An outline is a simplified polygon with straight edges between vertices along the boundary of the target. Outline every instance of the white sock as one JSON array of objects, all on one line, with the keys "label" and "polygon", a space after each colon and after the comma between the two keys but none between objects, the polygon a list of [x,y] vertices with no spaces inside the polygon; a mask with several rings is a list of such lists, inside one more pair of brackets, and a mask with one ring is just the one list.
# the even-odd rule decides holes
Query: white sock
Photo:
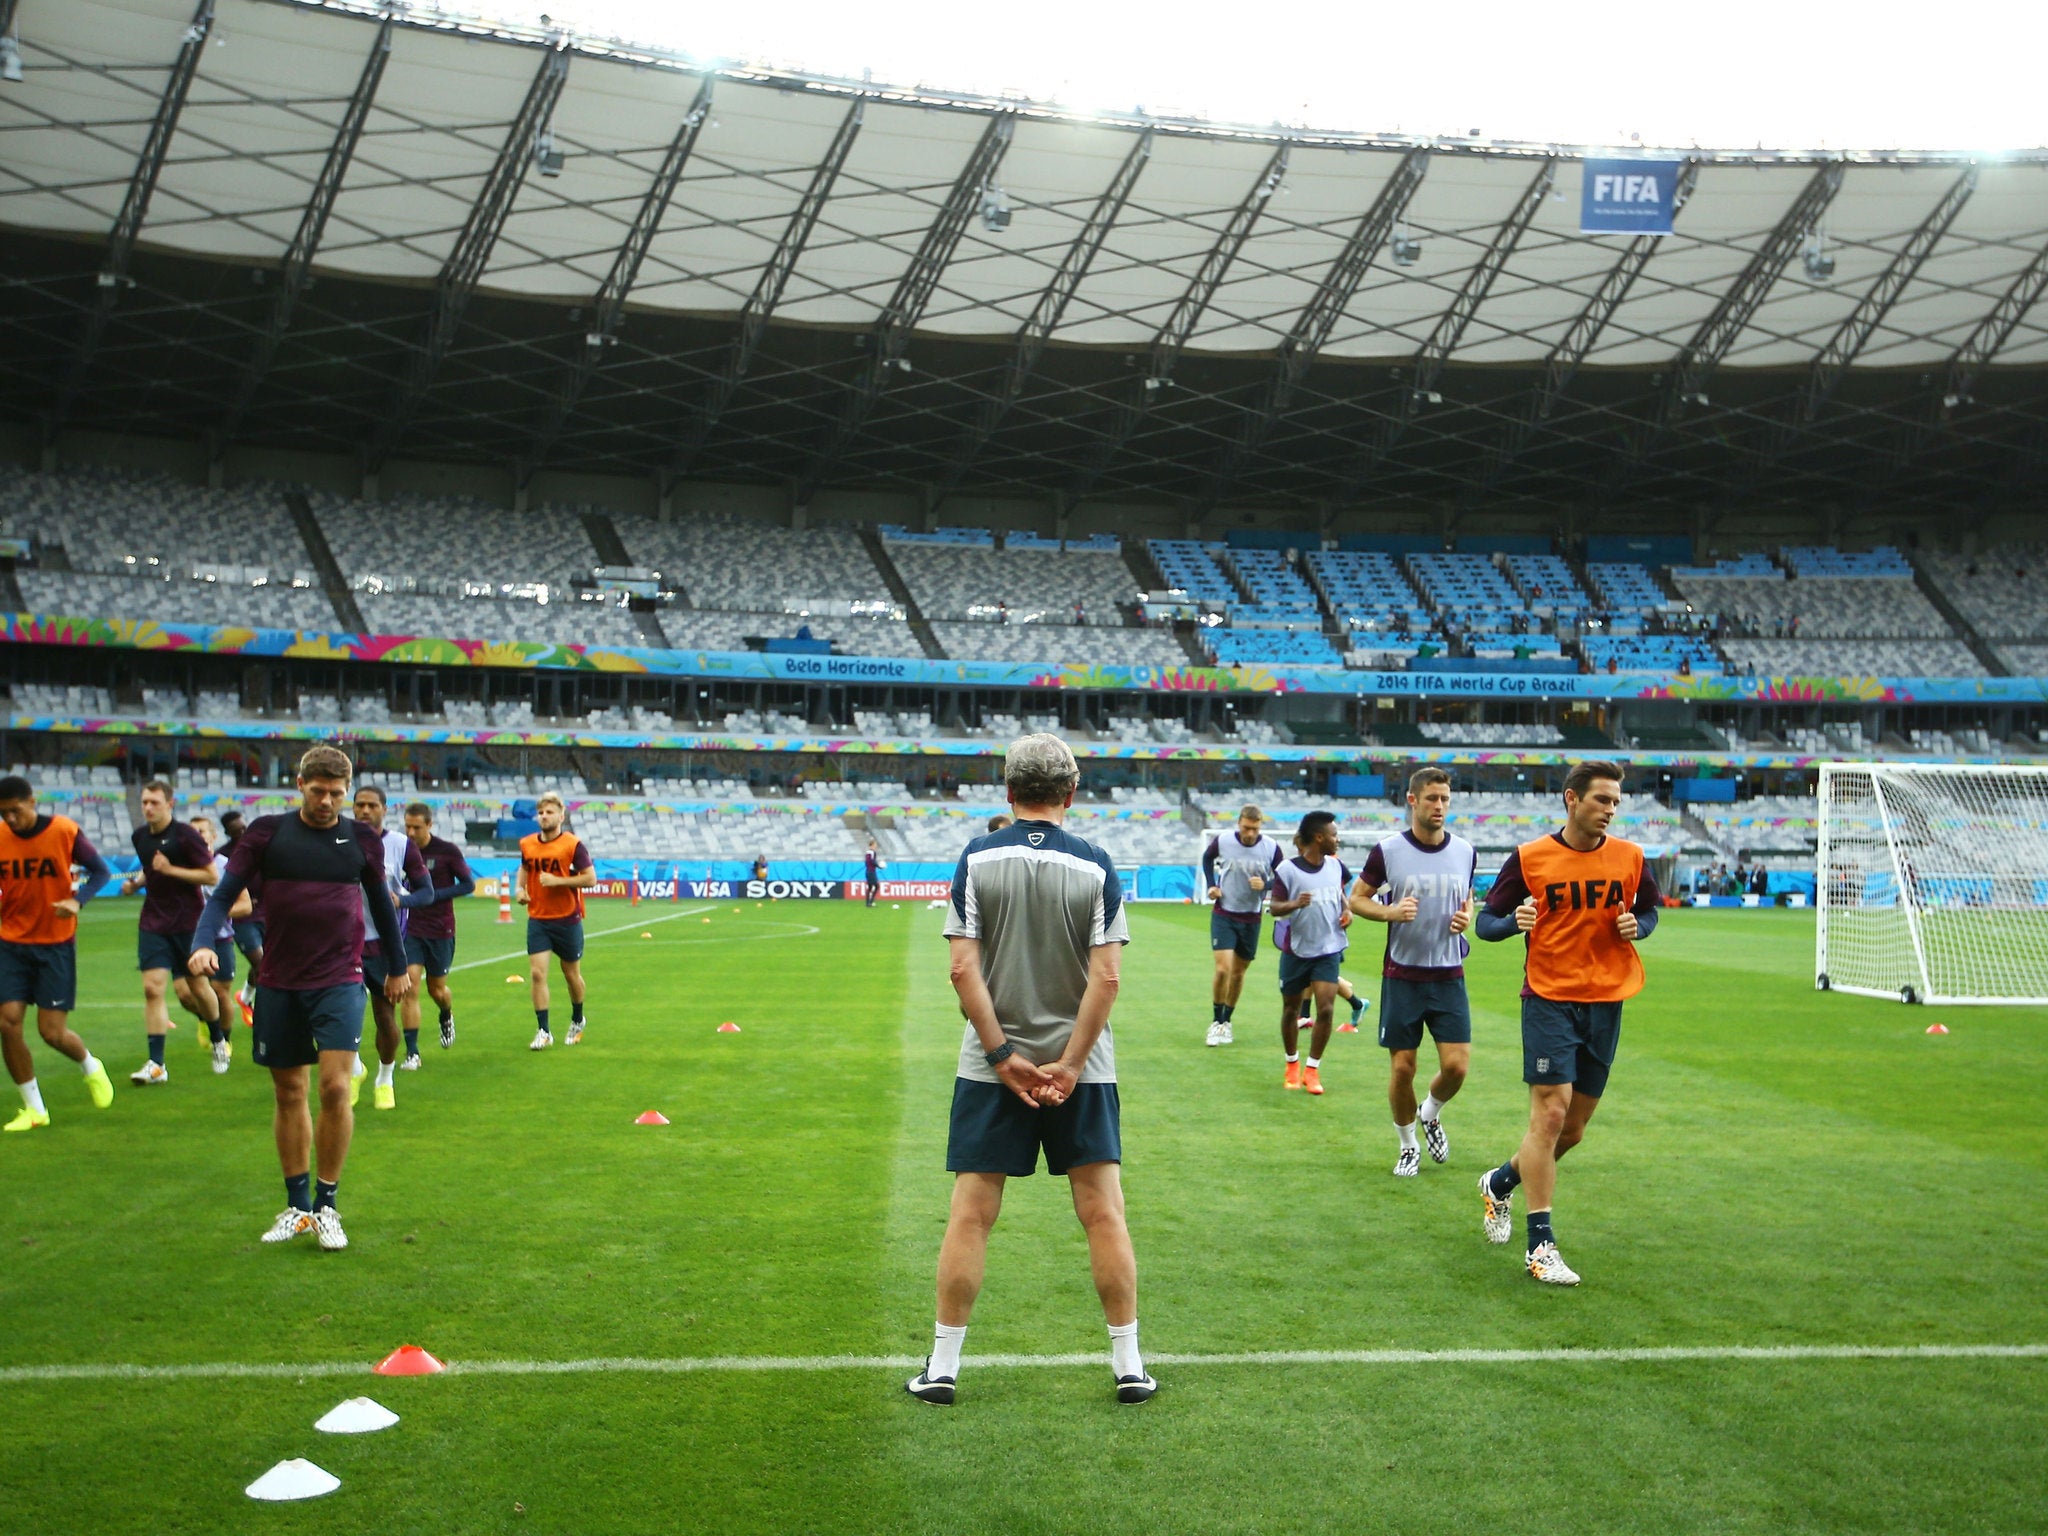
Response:
[{"label": "white sock", "polygon": [[376,1079],[376,1086],[391,1086],[394,1082],[395,1063],[380,1063]]},{"label": "white sock", "polygon": [[1418,1147],[1416,1123],[1411,1123],[1404,1125],[1397,1124],[1396,1128],[1400,1139],[1400,1144],[1403,1150],[1414,1150]]},{"label": "white sock", "polygon": [[80,1065],[81,1076],[89,1076],[101,1067],[101,1063],[90,1052]]},{"label": "white sock", "polygon": [[1298,1063],[1300,1058],[1297,1052],[1287,1052],[1284,1059],[1291,1064]]},{"label": "white sock", "polygon": [[958,1378],[961,1351],[967,1328],[966,1324],[957,1326],[935,1323],[935,1335],[926,1373],[931,1378]]},{"label": "white sock", "polygon": [[1314,1069],[1319,1069],[1319,1058],[1311,1057],[1305,1057],[1304,1064],[1307,1068]]},{"label": "white sock", "polygon": [[1130,1376],[1140,1376],[1144,1374],[1138,1339],[1138,1323],[1134,1320],[1126,1325],[1108,1325],[1111,1344],[1113,1374],[1120,1380]]},{"label": "white sock", "polygon": [[351,1071],[351,1077],[360,1077],[365,1075],[366,1069],[359,1053],[355,1055]]},{"label": "white sock", "polygon": [[27,1108],[38,1113],[46,1113],[46,1108],[36,1080],[32,1078],[26,1082],[17,1085]]},{"label": "white sock", "polygon": [[1421,1119],[1434,1121],[1438,1119],[1444,1106],[1431,1092],[1419,1107],[1418,1113]]}]

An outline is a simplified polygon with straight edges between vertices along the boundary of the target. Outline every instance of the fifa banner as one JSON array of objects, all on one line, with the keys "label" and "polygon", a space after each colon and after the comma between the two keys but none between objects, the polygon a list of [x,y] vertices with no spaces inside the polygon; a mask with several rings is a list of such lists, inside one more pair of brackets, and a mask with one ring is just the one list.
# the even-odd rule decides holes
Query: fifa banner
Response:
[{"label": "fifa banner", "polygon": [[1664,234],[1672,232],[1676,185],[1683,162],[1625,159],[1584,161],[1580,230],[1584,234]]}]

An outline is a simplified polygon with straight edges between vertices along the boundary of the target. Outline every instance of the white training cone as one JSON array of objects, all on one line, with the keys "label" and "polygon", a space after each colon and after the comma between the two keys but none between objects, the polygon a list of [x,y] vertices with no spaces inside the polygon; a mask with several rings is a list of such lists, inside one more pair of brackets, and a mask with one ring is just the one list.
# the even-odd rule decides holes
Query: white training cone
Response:
[{"label": "white training cone", "polygon": [[249,1497],[265,1501],[292,1501],[320,1497],[341,1487],[339,1479],[304,1458],[294,1458],[279,1463],[245,1489]]},{"label": "white training cone", "polygon": [[326,1433],[357,1434],[381,1430],[399,1422],[399,1416],[368,1397],[355,1397],[340,1404],[316,1421],[315,1428]]}]

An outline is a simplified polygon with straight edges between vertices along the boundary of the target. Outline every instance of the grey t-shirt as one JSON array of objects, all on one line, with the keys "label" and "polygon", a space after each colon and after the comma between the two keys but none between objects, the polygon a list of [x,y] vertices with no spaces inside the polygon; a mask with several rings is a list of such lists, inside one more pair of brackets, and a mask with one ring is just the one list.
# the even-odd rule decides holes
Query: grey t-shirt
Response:
[{"label": "grey t-shirt", "polygon": [[[1114,865],[1099,847],[1046,821],[1020,820],[1007,828],[972,840],[962,854],[954,875],[945,936],[979,939],[982,969],[1000,1024],[1019,1053],[1041,1066],[1057,1059],[1068,1044],[1087,983],[1091,948],[1130,942],[1120,882]],[[1079,1075],[1083,1083],[1116,1082],[1112,1033],[1106,1024]],[[985,1059],[980,1039],[970,1023],[965,1028],[957,1076],[974,1081],[1000,1081]]]}]

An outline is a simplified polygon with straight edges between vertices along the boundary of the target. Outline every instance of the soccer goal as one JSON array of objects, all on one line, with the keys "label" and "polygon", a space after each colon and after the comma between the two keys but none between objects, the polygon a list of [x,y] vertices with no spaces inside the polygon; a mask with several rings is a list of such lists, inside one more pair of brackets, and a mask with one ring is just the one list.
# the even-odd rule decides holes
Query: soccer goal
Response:
[{"label": "soccer goal", "polygon": [[1823,764],[1820,771],[1817,871],[1817,985],[1822,989],[1940,1004],[2048,1004],[2048,768],[1918,764]]}]

